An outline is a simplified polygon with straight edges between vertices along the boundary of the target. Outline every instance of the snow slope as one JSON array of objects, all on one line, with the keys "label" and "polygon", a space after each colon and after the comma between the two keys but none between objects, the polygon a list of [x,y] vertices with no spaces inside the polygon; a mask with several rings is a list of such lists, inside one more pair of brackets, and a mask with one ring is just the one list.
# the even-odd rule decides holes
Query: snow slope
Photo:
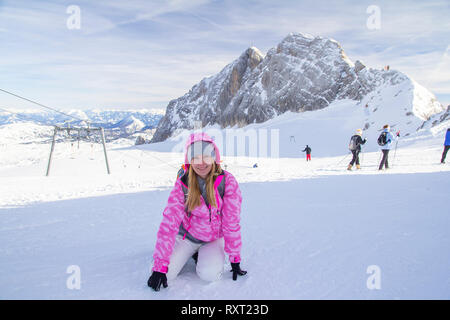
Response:
[{"label": "snow slope", "polygon": [[[424,123],[419,118],[396,106],[409,103],[404,94],[393,98],[392,91],[383,95],[375,95],[373,100],[369,95],[368,100],[363,100],[359,103],[348,99],[334,102],[324,109],[297,113],[289,111],[263,123],[256,123],[240,128],[236,126],[222,129],[217,125],[205,127],[203,130],[216,137],[216,142],[223,146],[223,153],[231,156],[240,154],[235,150],[227,150],[226,145],[228,132],[239,136],[247,136],[245,155],[252,155],[249,149],[250,137],[256,134],[258,142],[265,137],[260,134],[261,129],[267,136],[269,145],[272,130],[277,131],[279,136],[278,151],[280,157],[298,157],[307,143],[312,149],[312,155],[323,157],[338,156],[347,152],[348,145],[350,138],[358,128],[363,129],[363,136],[369,140],[364,146],[363,151],[373,152],[379,150],[377,139],[385,124],[390,124],[392,132],[400,131],[401,135],[400,146],[413,145],[416,141],[443,135],[450,123],[447,122],[433,128],[429,126],[423,129],[417,129]],[[178,130],[175,135],[163,143],[155,143],[145,146],[146,150],[163,151],[167,152],[174,151],[181,152],[184,145],[185,138],[190,132],[186,130]],[[412,90],[407,82],[403,82],[400,86],[389,87],[394,92]],[[364,107],[370,101],[369,107]],[[259,148],[257,155],[261,154]]]},{"label": "snow slope", "polygon": [[[279,129],[279,158],[254,158],[225,155],[223,164],[237,178],[243,194],[242,219],[242,267],[249,273],[234,283],[226,265],[224,279],[214,283],[205,283],[196,276],[193,261],[189,261],[177,279],[169,283],[169,287],[158,293],[151,291],[146,285],[158,228],[167,199],[183,156],[179,149],[185,142],[175,137],[165,142],[140,146],[131,146],[117,142],[107,145],[112,174],[107,176],[101,145],[81,142],[79,150],[67,142],[57,143],[50,177],[44,177],[50,145],[34,143],[27,148],[25,142],[11,139],[2,145],[0,158],[0,299],[337,299],[450,299],[450,245],[448,209],[449,166],[439,164],[445,127],[434,131],[425,129],[400,140],[396,154],[391,153],[391,170],[379,173],[377,169],[380,153],[375,144],[379,125],[372,125],[364,134],[370,139],[361,157],[363,170],[349,173],[345,168],[348,162],[347,145],[356,123],[364,122],[365,111],[351,103],[342,101],[323,110],[298,114],[284,114],[263,124],[255,124],[240,129],[242,134],[254,129]],[[72,265],[80,266],[81,290],[69,290],[65,284],[69,276],[66,269]],[[369,290],[366,285],[368,277],[367,267],[377,265],[381,271],[381,290]],[[306,162],[301,151],[307,142],[312,148],[312,162]],[[356,108],[351,120],[347,115],[350,108]],[[256,161],[260,167],[251,168]]]},{"label": "snow slope", "polygon": [[[449,264],[450,241],[448,231],[450,227],[447,210],[449,171],[440,173],[329,176],[281,182],[241,184],[244,200],[242,211],[243,255],[242,267],[250,273],[234,283],[227,271],[222,281],[208,284],[202,281],[195,275],[193,261],[187,264],[177,279],[169,284],[169,289],[156,293],[145,287],[155,241],[155,236],[169,190],[128,193],[71,200],[44,202],[2,211],[0,215],[1,225],[0,298],[73,299],[285,299],[402,299],[431,298],[448,299],[450,295]],[[70,290],[66,288],[67,268],[71,265],[78,265],[81,271],[81,290]],[[367,267],[377,265],[381,270],[381,290],[367,290]]]}]

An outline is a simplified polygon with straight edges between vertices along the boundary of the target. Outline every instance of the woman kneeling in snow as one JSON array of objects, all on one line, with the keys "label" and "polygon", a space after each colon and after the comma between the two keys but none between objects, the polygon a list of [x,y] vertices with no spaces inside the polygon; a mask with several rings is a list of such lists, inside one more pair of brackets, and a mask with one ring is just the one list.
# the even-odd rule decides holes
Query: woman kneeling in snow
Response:
[{"label": "woman kneeling in snow", "polygon": [[229,256],[233,274],[233,280],[236,280],[238,275],[245,275],[246,271],[240,270],[240,252],[241,248],[240,221],[240,214],[242,198],[238,184],[234,176],[220,167],[220,154],[215,142],[204,132],[190,135],[186,144],[185,163],[185,172],[179,176],[170,194],[157,235],[152,274],[148,281],[148,286],[159,292],[161,284],[167,288],[167,281],[175,278],[190,257],[195,259],[197,276],[206,281],[214,281],[220,279],[223,273],[225,257],[225,251]]}]

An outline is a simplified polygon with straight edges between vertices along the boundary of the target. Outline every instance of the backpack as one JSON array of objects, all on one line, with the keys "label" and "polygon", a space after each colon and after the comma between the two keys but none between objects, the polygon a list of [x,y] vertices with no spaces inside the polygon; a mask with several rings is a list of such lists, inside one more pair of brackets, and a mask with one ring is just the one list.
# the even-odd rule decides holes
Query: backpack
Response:
[{"label": "backpack", "polygon": [[387,134],[386,132],[382,132],[378,138],[377,143],[378,141],[378,145],[383,146],[387,144]]},{"label": "backpack", "polygon": [[356,150],[357,149],[359,144],[357,143],[358,135],[355,135],[351,137],[349,145],[349,150],[352,151]]},{"label": "backpack", "polygon": [[178,179],[182,176],[183,176],[186,171],[185,164],[182,164],[181,167],[177,173],[177,179]]}]

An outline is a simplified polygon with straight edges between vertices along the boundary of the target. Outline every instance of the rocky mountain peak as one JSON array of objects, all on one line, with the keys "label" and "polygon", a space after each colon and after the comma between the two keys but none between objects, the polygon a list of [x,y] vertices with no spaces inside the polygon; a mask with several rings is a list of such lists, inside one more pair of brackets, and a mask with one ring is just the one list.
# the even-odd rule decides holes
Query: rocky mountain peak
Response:
[{"label": "rocky mountain peak", "polygon": [[[394,91],[389,89],[403,82],[412,80],[400,72],[393,70],[376,70],[368,68],[360,61],[353,62],[348,58],[340,44],[335,40],[302,33],[290,33],[275,47],[269,50],[265,56],[255,47],[248,48],[239,57],[214,76],[204,79],[183,96],[170,102],[165,115],[159,124],[151,142],[162,141],[170,137],[176,129],[193,129],[194,121],[201,121],[203,126],[217,124],[223,127],[238,125],[239,127],[254,123],[264,122],[278,115],[288,111],[298,112],[318,110],[326,107],[336,100],[348,99],[360,102],[371,92],[371,99],[385,91]],[[425,118],[441,109],[438,103],[424,101],[423,106],[414,105],[411,111],[420,118]],[[427,100],[434,95],[420,94]],[[412,91],[419,87],[411,85]],[[406,99],[412,99],[408,92]]]}]

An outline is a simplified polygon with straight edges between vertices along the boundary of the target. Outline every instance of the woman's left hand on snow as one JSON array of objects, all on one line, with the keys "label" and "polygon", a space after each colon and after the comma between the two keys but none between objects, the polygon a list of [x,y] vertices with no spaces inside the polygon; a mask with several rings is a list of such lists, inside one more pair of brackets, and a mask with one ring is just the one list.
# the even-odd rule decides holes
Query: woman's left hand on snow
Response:
[{"label": "woman's left hand on snow", "polygon": [[237,276],[239,275],[242,276],[248,273],[246,272],[248,271],[241,270],[240,265],[240,263],[231,263],[232,270],[229,271],[232,272],[233,272],[233,280],[237,280]]}]

